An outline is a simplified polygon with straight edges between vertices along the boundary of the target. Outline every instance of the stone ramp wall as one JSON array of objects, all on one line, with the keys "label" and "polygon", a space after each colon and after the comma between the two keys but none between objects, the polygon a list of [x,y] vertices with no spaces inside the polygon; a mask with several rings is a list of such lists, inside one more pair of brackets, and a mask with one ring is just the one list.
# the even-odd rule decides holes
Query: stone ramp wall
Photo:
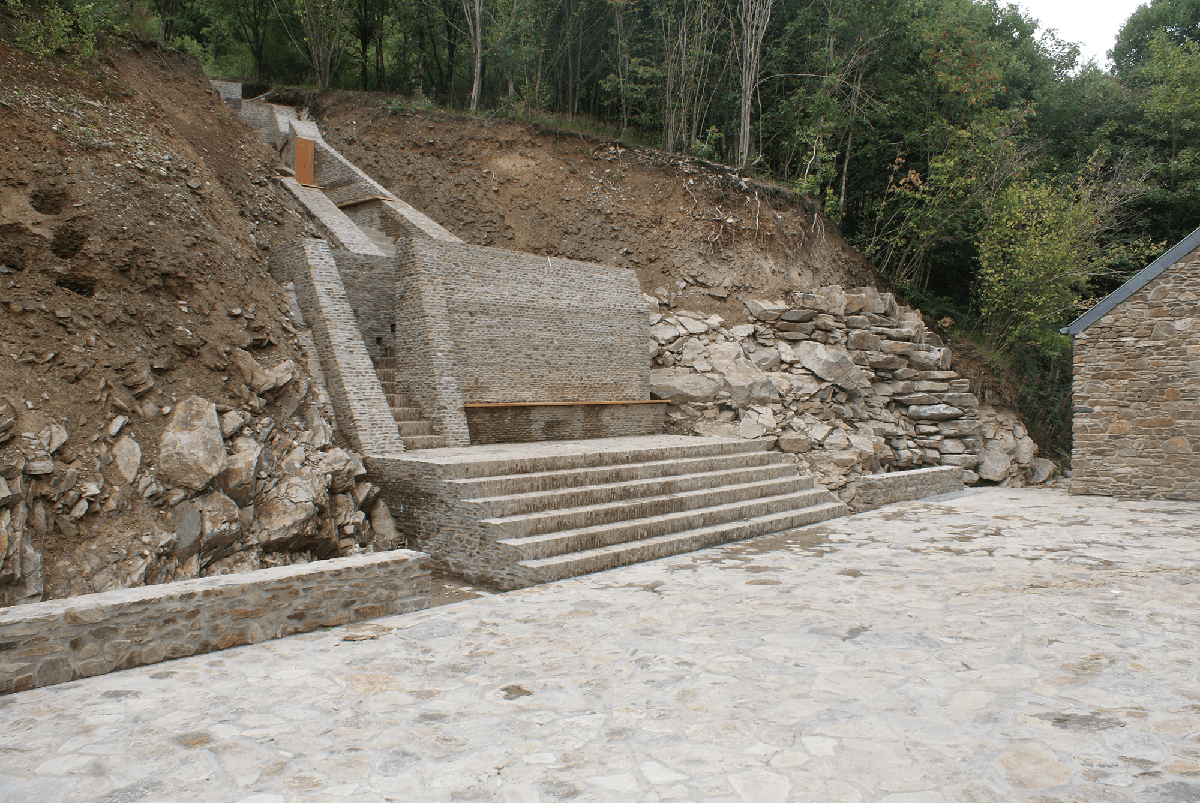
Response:
[{"label": "stone ramp wall", "polygon": [[0,609],[0,694],[23,691],[123,669],[247,644],[429,607],[430,573],[426,555],[405,549],[102,593]]},{"label": "stone ramp wall", "polygon": [[366,454],[382,455],[403,453],[404,447],[381,384],[361,335],[332,251],[324,240],[304,238],[300,241],[272,248],[272,273],[292,279],[306,321],[310,327],[320,355],[327,388],[340,429],[357,451]]}]

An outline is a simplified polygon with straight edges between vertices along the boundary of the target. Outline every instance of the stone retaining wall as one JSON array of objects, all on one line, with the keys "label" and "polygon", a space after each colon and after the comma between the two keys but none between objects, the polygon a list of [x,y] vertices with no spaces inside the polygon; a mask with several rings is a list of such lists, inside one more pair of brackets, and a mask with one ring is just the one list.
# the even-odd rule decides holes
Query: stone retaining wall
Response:
[{"label": "stone retaining wall", "polygon": [[1165,270],[1078,335],[1074,341],[1074,441],[1070,489],[1072,493],[1160,499],[1200,500],[1200,314],[1200,248]]},{"label": "stone retaining wall", "polygon": [[847,503],[853,513],[865,512],[890,504],[924,498],[963,490],[963,468],[946,466],[879,474],[864,474],[859,479],[853,499]]},{"label": "stone retaining wall", "polygon": [[283,637],[282,636],[428,608],[430,593],[429,565],[425,554],[404,549],[167,584],[127,589],[0,609],[0,694],[22,691],[113,671]]}]

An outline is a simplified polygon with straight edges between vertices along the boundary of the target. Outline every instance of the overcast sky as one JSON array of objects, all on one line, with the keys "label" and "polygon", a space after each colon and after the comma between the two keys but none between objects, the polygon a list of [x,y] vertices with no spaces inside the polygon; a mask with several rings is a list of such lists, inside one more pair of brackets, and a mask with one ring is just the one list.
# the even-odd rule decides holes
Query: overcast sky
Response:
[{"label": "overcast sky", "polygon": [[1040,22],[1043,29],[1056,29],[1060,38],[1080,45],[1082,62],[1093,56],[1102,67],[1108,65],[1107,51],[1112,48],[1117,34],[1125,21],[1141,5],[1146,4],[1149,0],[1015,0],[1021,6]]}]

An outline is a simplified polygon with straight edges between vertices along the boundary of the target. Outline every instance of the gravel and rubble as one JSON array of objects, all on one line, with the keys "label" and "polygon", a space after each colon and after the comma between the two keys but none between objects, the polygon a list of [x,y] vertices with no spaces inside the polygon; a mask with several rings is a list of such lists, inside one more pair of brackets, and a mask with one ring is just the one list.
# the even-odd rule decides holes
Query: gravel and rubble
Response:
[{"label": "gravel and rubble", "polygon": [[675,297],[664,288],[648,294],[652,395],[671,401],[666,413],[673,432],[770,440],[772,446],[804,462],[845,501],[853,499],[856,478],[861,474],[949,465],[962,467],[966,484],[983,482],[1007,485],[1041,484],[1052,478],[1056,468],[1051,461],[1037,457],[1038,447],[1014,412],[980,403],[969,381],[951,369],[953,355],[936,334],[926,328],[919,311],[897,304],[893,296],[865,286],[850,290],[832,284],[816,292],[791,292],[786,302],[751,298],[744,303],[747,322],[738,324],[676,307]]}]

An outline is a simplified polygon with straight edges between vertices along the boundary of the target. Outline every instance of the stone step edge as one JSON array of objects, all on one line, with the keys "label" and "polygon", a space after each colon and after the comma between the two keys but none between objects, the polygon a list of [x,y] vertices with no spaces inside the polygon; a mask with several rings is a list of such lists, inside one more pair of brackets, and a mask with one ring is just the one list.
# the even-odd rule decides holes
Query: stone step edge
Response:
[{"label": "stone step edge", "polygon": [[616,451],[582,452],[569,454],[522,458],[505,458],[438,464],[446,480],[494,477],[592,467],[596,468],[692,457],[715,456],[765,451],[765,444],[760,441],[748,440],[736,441],[730,440],[703,444],[682,444],[649,448],[634,448]]},{"label": "stone step edge", "polygon": [[[815,481],[810,475],[800,474],[784,463],[764,465],[644,478],[566,488],[466,499],[462,503],[477,506],[495,505],[510,502],[531,502],[621,489],[642,490],[653,486],[702,480],[712,480],[714,484],[702,485],[682,491],[664,491],[643,496],[639,495],[615,496],[610,500],[592,504],[608,504],[626,500],[638,500],[742,484],[737,482],[718,482],[724,478],[734,479],[757,472],[778,472],[777,476],[760,477],[751,481],[769,481],[793,477]],[[561,508],[545,508],[545,510],[564,510],[584,508],[591,505],[575,505]],[[494,515],[489,518],[500,518]]]},{"label": "stone step edge", "polygon": [[[788,494],[760,497],[701,508],[693,508],[677,512],[531,535],[496,539],[500,544],[522,551],[551,551],[556,555],[570,554],[579,550],[557,547],[556,542],[566,543],[592,536],[606,536],[611,539],[608,546],[645,540],[647,537],[635,535],[637,531],[650,525],[664,532],[648,537],[654,538],[695,529],[725,526],[731,523],[765,517],[785,515],[827,504],[843,504],[821,487]],[[787,510],[743,516],[745,510],[757,506],[783,503],[791,505]],[[696,524],[691,522],[706,517],[723,519],[714,523]]]},{"label": "stone step edge", "polygon": [[[797,492],[814,490],[815,481],[809,474],[790,477],[731,484],[682,492],[655,495],[628,500],[617,500],[610,502],[515,515],[482,517],[481,522],[501,529],[508,525],[542,522],[550,519],[612,510],[616,511],[642,506],[648,506],[663,500],[678,500],[689,502],[700,500],[716,491],[725,491],[737,494],[751,493],[755,490],[767,491],[774,486],[783,486],[790,482],[807,482],[809,487],[784,490],[779,493],[765,493],[711,506],[718,507],[722,505],[786,495]],[[685,510],[704,509],[704,505],[694,505],[659,515],[667,515]],[[646,516],[635,516],[632,518],[646,518]],[[627,521],[630,519],[619,519],[615,521]],[[465,500],[467,504],[475,500]]]},{"label": "stone step edge", "polygon": [[[783,454],[776,452],[759,451],[722,455],[716,455],[620,464],[605,466],[592,466],[504,475],[464,478],[446,480],[462,494],[491,483],[510,481],[517,483],[554,479],[573,480],[581,479],[590,474],[598,475],[595,479],[588,481],[587,485],[609,482],[602,476],[641,466],[650,470],[686,468],[687,464],[702,463],[723,460],[758,459],[754,466],[761,467],[783,464]],[[683,470],[653,474],[659,477],[669,477],[694,472]],[[541,490],[547,491],[587,486],[566,484]],[[489,497],[469,496],[459,498],[475,500]],[[506,494],[492,494],[492,496],[503,496]],[[734,466],[735,469],[749,466]],[[535,493],[534,491],[516,493]]]},{"label": "stone step edge", "polygon": [[[541,582],[546,582],[693,551],[720,544],[771,534],[814,524],[843,516],[849,512],[842,502],[828,502],[799,510],[759,517],[732,523],[699,528],[545,558],[518,561],[518,565],[542,575]],[[606,566],[574,572],[573,567],[596,558],[608,558]],[[666,545],[682,547],[666,552],[658,552],[653,548]],[[766,530],[773,522],[788,522],[782,526]],[[757,530],[760,523],[765,527],[759,532],[738,533],[747,530]],[[656,553],[644,556],[638,554],[647,552]],[[625,556],[633,559],[622,560]]]}]

